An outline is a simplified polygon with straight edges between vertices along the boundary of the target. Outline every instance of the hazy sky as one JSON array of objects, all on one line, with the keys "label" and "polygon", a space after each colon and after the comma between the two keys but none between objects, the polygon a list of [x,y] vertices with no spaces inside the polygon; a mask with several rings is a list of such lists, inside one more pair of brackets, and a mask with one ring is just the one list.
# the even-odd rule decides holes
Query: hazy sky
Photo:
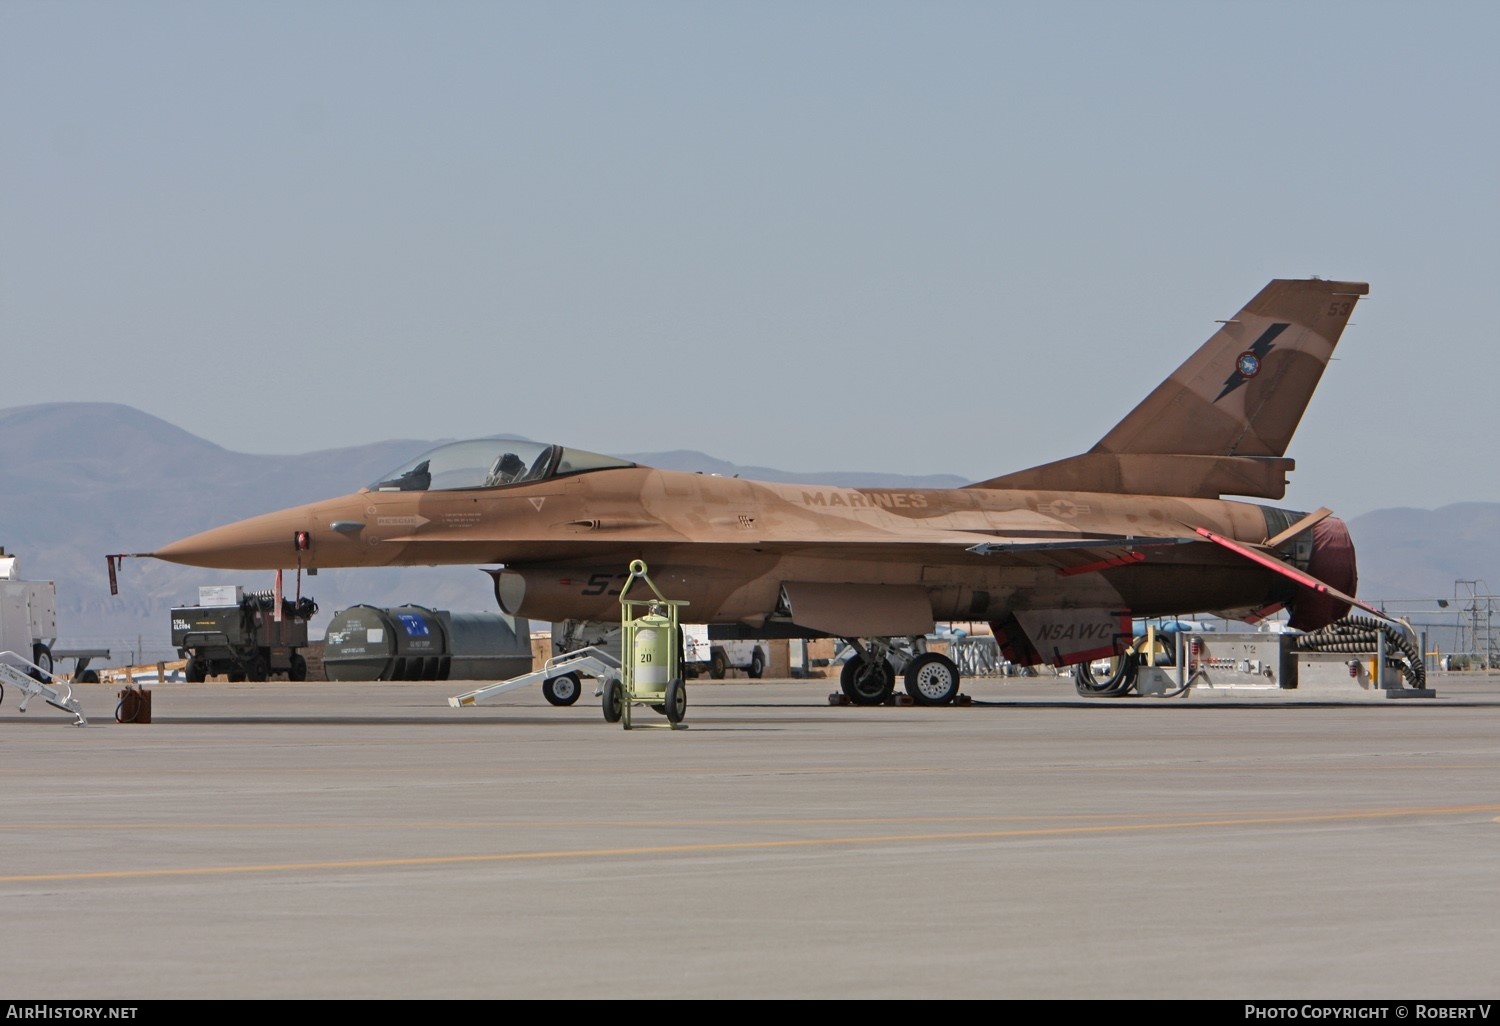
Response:
[{"label": "hazy sky", "polygon": [[1500,4],[1490,2],[726,2],[281,2],[0,0],[0,407],[82,399],[125,402],[236,451],[289,454],[392,438],[438,439],[508,432],[610,453],[682,448],[789,471],[872,470],[988,477],[1084,451],[1271,278],[1318,276],[1371,283],[1289,453],[1299,462],[1287,504],[1342,512],[1500,498],[1493,446],[1500,392],[1496,295],[1500,269]]}]

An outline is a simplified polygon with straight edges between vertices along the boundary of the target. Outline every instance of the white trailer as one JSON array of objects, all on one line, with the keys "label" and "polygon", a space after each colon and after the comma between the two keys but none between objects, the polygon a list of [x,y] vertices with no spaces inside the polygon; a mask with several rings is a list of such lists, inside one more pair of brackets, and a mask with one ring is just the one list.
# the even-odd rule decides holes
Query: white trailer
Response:
[{"label": "white trailer", "polygon": [[56,591],[54,582],[27,581],[19,579],[15,557],[6,555],[0,549],[0,652],[12,652],[44,671],[49,679],[53,669],[52,647],[57,639]]}]

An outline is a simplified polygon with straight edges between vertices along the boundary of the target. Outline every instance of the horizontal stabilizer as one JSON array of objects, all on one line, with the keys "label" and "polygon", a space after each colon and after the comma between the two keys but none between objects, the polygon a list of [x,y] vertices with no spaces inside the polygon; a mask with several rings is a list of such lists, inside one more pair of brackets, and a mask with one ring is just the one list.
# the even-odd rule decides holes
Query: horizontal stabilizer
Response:
[{"label": "horizontal stabilizer", "polygon": [[1331,597],[1339,601],[1365,610],[1382,619],[1388,618],[1384,612],[1354,597],[1266,552],[1226,538],[1204,528],[1198,527],[1194,531],[1203,537],[1258,564],[1284,576],[1310,591]]}]

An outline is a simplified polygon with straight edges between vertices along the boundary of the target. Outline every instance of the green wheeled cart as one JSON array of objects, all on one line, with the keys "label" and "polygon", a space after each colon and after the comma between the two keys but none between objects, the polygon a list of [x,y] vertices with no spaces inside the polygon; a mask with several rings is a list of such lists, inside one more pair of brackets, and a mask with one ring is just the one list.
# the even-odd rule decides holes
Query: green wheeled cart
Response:
[{"label": "green wheeled cart", "polygon": [[[683,729],[687,702],[681,655],[679,608],[688,602],[666,599],[647,575],[647,566],[641,559],[630,563],[630,574],[621,591],[622,675],[606,679],[603,690],[603,716],[608,723],[620,722],[626,730],[632,729],[632,707],[645,704],[665,716],[673,729]],[[651,592],[651,598],[630,598],[630,591],[637,581],[642,581]]]}]

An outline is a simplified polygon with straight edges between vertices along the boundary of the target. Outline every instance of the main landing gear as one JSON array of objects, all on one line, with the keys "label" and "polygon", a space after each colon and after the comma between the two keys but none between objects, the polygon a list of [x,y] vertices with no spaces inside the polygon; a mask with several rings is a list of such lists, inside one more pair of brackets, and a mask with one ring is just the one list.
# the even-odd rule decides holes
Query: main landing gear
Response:
[{"label": "main landing gear", "polygon": [[898,648],[890,638],[872,638],[862,644],[859,639],[844,638],[853,652],[844,664],[840,677],[841,691],[851,704],[869,706],[887,704],[892,700],[898,672],[902,678],[905,692],[914,704],[934,706],[952,704],[959,695],[960,674],[956,664],[943,654],[919,651],[920,639],[910,639],[910,649]]}]

